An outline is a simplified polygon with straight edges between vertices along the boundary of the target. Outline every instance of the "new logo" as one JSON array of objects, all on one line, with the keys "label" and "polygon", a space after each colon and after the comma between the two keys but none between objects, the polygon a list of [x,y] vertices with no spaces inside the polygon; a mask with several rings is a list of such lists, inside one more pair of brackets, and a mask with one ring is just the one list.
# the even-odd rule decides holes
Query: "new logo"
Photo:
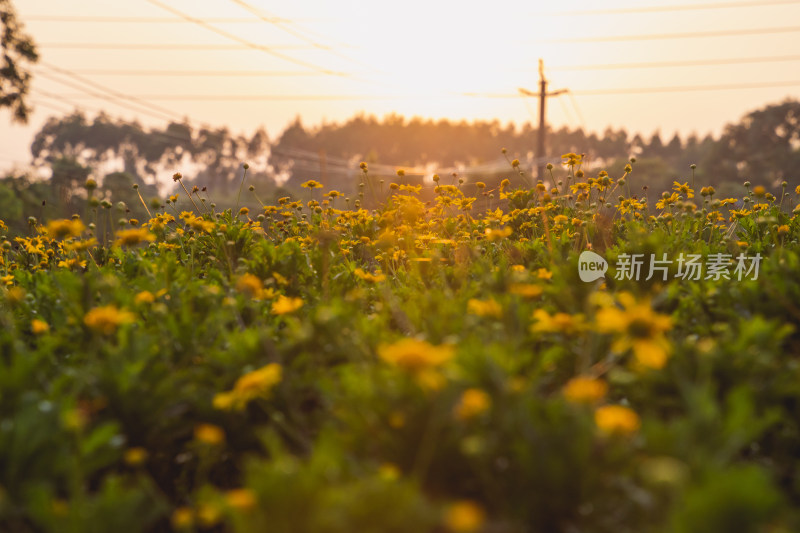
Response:
[{"label": "new logo", "polygon": [[608,263],[603,257],[596,253],[588,250],[580,254],[578,263],[580,279],[584,282],[591,282],[605,276],[605,273],[608,269]]}]

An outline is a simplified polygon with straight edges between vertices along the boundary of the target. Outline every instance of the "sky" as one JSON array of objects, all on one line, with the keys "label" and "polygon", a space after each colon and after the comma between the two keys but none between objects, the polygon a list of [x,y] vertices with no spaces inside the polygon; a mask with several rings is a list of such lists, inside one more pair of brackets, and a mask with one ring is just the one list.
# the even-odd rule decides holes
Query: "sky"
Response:
[{"label": "sky", "polygon": [[360,112],[381,116],[390,113],[431,118],[499,120],[519,124],[538,121],[538,99],[520,95],[519,88],[538,91],[538,61],[542,58],[549,89],[570,91],[547,99],[547,122],[554,127],[582,128],[600,133],[609,126],[649,136],[658,131],[665,142],[675,134],[717,134],[750,111],[800,95],[800,0],[605,0],[562,0],[558,3],[526,0],[463,1],[407,0],[401,3],[370,0],[297,0],[290,2],[264,0],[12,0],[20,20],[39,47],[41,62],[35,67],[31,98],[35,110],[28,125],[12,125],[8,111],[0,111],[0,169],[22,168],[30,162],[30,143],[47,118],[82,109],[91,117],[100,110],[153,127],[187,118],[192,125],[226,126],[233,132],[249,135],[262,126],[273,140],[298,115],[305,126],[344,121]]}]

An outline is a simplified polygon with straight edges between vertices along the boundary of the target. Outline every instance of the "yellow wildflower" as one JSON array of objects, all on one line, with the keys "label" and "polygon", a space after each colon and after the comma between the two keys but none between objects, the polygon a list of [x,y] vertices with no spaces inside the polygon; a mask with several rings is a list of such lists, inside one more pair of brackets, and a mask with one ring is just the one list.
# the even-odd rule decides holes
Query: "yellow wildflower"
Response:
[{"label": "yellow wildflower", "polygon": [[108,335],[113,334],[119,326],[131,323],[135,321],[135,316],[128,311],[119,309],[113,305],[108,305],[94,308],[87,312],[83,320],[85,325],[96,332]]},{"label": "yellow wildflower", "polygon": [[225,494],[225,500],[228,505],[229,506],[235,509],[243,511],[249,510],[256,506],[257,499],[255,494],[252,490],[245,488],[228,490]]},{"label": "yellow wildflower", "polygon": [[201,525],[209,528],[217,524],[222,518],[222,510],[217,502],[204,502],[198,506],[196,514]]},{"label": "yellow wildflower", "polygon": [[287,297],[283,295],[280,295],[277,300],[272,303],[271,310],[273,314],[280,315],[291,313],[301,308],[304,303],[301,298]]},{"label": "yellow wildflower", "polygon": [[257,398],[267,398],[272,390],[282,379],[282,366],[276,363],[271,363],[261,368],[244,375],[237,380],[232,390],[228,392],[218,394],[214,397],[213,404],[215,408],[226,410],[233,409],[240,410],[245,408],[248,403]]},{"label": "yellow wildflower", "polygon": [[134,447],[126,450],[123,457],[124,462],[130,466],[138,466],[142,464],[147,460],[148,454],[147,450],[141,447]]},{"label": "yellow wildflower", "polygon": [[560,312],[551,315],[546,311],[542,309],[536,309],[533,314],[532,318],[536,321],[531,327],[531,331],[538,333],[574,333],[584,328],[584,318],[582,314],[571,315],[566,313]]},{"label": "yellow wildflower", "polygon": [[671,317],[654,312],[648,300],[638,304],[630,293],[623,293],[618,296],[622,309],[615,306],[611,306],[600,309],[596,315],[596,324],[597,330],[603,333],[611,333],[617,335],[611,349],[620,352],[624,352],[631,348],[638,362],[643,366],[656,369],[662,368],[665,364],[669,354],[670,346],[664,333],[672,328]]},{"label": "yellow wildflower", "polygon": [[120,246],[133,246],[145,241],[151,241],[155,240],[155,235],[145,228],[134,228],[130,229],[122,230],[116,232],[116,240],[113,245]]},{"label": "yellow wildflower", "polygon": [[390,345],[381,345],[378,349],[378,354],[380,358],[391,365],[396,366],[412,373],[416,373],[431,368],[439,367],[449,361],[454,356],[454,348],[449,345],[434,346],[427,342],[411,338],[404,338]]},{"label": "yellow wildflower", "polygon": [[263,288],[263,284],[260,278],[250,273],[244,273],[238,280],[236,286],[237,291],[244,293],[254,299],[258,299],[262,298],[264,290]]},{"label": "yellow wildflower", "polygon": [[484,509],[475,502],[467,500],[462,500],[449,506],[445,513],[444,519],[444,523],[448,530],[454,533],[471,533],[480,530],[483,526],[486,519],[486,515]]},{"label": "yellow wildflower", "polygon": [[632,409],[619,405],[607,405],[598,408],[595,412],[595,423],[604,433],[628,435],[637,431],[640,426],[640,421],[639,417]]},{"label": "yellow wildflower", "polygon": [[54,239],[62,239],[66,237],[79,237],[86,228],[80,219],[60,219],[48,222],[46,229],[47,235]]},{"label": "yellow wildflower", "polygon": [[583,376],[578,376],[570,380],[565,386],[563,390],[564,397],[569,401],[575,403],[594,403],[604,398],[607,392],[608,388],[607,384],[603,381],[595,378]]},{"label": "yellow wildflower", "polygon": [[314,189],[315,188],[322,188],[323,186],[322,184],[314,180],[310,180],[301,184],[301,187],[306,188]]},{"label": "yellow wildflower", "polygon": [[455,409],[455,416],[461,420],[466,420],[474,418],[487,411],[491,405],[491,397],[483,390],[475,388],[470,388],[464,391]]},{"label": "yellow wildflower", "polygon": [[33,319],[31,322],[31,332],[36,335],[40,335],[46,333],[51,329],[48,323],[40,319]]},{"label": "yellow wildflower", "polygon": [[200,442],[211,445],[217,445],[223,443],[225,440],[225,434],[223,429],[216,425],[205,423],[195,425],[194,432],[194,439]]},{"label": "yellow wildflower", "polygon": [[503,227],[505,228],[498,229],[486,228],[485,233],[486,239],[493,242],[509,237],[513,231],[511,227]]},{"label": "yellow wildflower", "polygon": [[372,283],[376,283],[384,281],[386,278],[386,276],[380,272],[374,274],[366,272],[360,268],[356,268],[353,273],[359,278],[365,281]]},{"label": "yellow wildflower", "polygon": [[682,184],[674,180],[673,185],[673,190],[679,193],[684,194],[689,198],[694,198],[694,190],[689,187],[688,182]]},{"label": "yellow wildflower", "polygon": [[469,313],[482,317],[486,317],[501,318],[503,313],[502,307],[498,302],[491,298],[487,300],[470,299],[467,304],[467,309]]},{"label": "yellow wildflower", "polygon": [[543,290],[540,286],[534,284],[517,283],[509,285],[509,292],[515,294],[524,298],[533,298],[537,297],[542,294]]},{"label": "yellow wildflower", "polygon": [[145,290],[140,292],[135,295],[134,300],[134,304],[147,304],[155,302],[155,296],[149,291]]},{"label": "yellow wildflower", "polygon": [[174,510],[171,517],[171,523],[174,528],[178,530],[189,529],[194,524],[194,513],[191,508],[183,506],[185,507],[180,507]]}]

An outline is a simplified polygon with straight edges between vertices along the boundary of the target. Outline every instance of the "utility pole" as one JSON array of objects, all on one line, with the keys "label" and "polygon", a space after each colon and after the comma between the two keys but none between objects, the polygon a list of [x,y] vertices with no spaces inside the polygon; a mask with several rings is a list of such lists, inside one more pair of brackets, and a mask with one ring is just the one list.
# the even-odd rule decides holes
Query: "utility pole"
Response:
[{"label": "utility pole", "polygon": [[537,146],[536,157],[538,161],[537,166],[537,179],[544,180],[546,164],[544,160],[546,147],[546,122],[545,118],[546,100],[547,96],[556,96],[566,93],[568,89],[563,89],[547,93],[547,81],[544,75],[543,59],[539,59],[539,64],[540,88],[538,94],[523,88],[518,89],[520,93],[525,96],[539,96],[539,125],[537,135]]}]

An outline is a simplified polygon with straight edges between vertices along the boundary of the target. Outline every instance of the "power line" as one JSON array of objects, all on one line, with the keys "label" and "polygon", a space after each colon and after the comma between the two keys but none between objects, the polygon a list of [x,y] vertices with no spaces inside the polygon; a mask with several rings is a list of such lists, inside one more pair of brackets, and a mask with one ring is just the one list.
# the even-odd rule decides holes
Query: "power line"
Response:
[{"label": "power line", "polygon": [[[185,24],[191,22],[181,18],[175,17],[132,17],[110,16],[75,16],[53,15],[34,15],[25,17],[25,21],[53,22],[101,23],[137,23],[156,24],[160,23],[171,24]],[[210,23],[261,23],[261,20],[254,18],[204,18],[203,20]]]},{"label": "power line", "polygon": [[[42,43],[37,45],[43,48],[62,49],[96,49],[119,50],[179,50],[198,51],[221,50],[245,50],[252,49],[252,46],[231,44],[197,44],[175,43],[118,43]],[[310,50],[316,48],[306,45],[274,44],[268,45],[257,45],[267,47],[272,50]]]},{"label": "power line", "polygon": [[39,75],[66,86],[79,90],[96,98],[100,98],[117,104],[134,111],[162,119],[179,121],[172,115],[172,111],[154,104],[145,101],[141,98],[124,94],[87,79],[82,77],[67,70],[41,61],[40,65],[63,76],[67,76],[76,80],[86,86],[103,92],[97,93],[91,92],[85,88],[68,81],[63,80],[41,71],[37,74]]},{"label": "power line", "polygon": [[[789,87],[800,86],[800,79],[795,81],[775,82],[760,82],[733,84],[659,87],[623,88],[588,90],[569,91],[576,96],[602,95],[642,94],[659,93],[682,92],[751,89]],[[516,98],[520,95],[512,93],[462,93],[463,96],[486,98]]]},{"label": "power line", "polygon": [[599,70],[633,69],[646,68],[659,68],[693,66],[704,66],[727,65],[755,63],[776,62],[787,62],[800,60],[800,55],[787,55],[783,56],[768,56],[736,58],[709,59],[651,62],[614,63],[604,64],[565,65],[547,68],[551,71],[566,71]]},{"label": "power line", "polygon": [[230,1],[248,11],[262,21],[273,25],[285,32],[313,46],[321,49],[328,50],[329,47],[321,44],[290,28],[285,27],[281,22],[276,22],[276,17],[270,17],[266,15],[260,10],[243,0],[232,0]]},{"label": "power line", "polygon": [[800,86],[800,80],[777,82],[759,82],[735,84],[704,85],[690,86],[655,87],[635,88],[628,89],[624,88],[604,90],[605,89],[578,91],[572,91],[576,95],[595,95],[618,94],[636,94],[659,93],[682,92],[713,91],[711,90],[730,90],[787,87]]},{"label": "power line", "polygon": [[651,40],[660,40],[715,37],[772,34],[779,33],[791,33],[800,32],[800,26],[791,26],[789,27],[753,28],[745,29],[713,31],[703,31],[657,34],[622,35],[620,36],[604,36],[580,38],[572,38],[541,41],[539,42],[560,43],[588,43],[609,42],[628,41]]},{"label": "power line", "polygon": [[367,65],[346,55],[336,52],[329,46],[321,44],[315,40],[296,30],[288,26],[282,19],[271,14],[265,14],[265,12],[255,7],[243,0],[232,0],[230,1],[250,12],[264,22],[268,23],[316,48],[322,49],[348,61],[372,68]]},{"label": "power line", "polygon": [[[64,96],[40,89],[38,87],[33,90],[39,96],[58,102],[63,105],[65,103],[73,105],[73,109],[56,109],[57,110],[65,114],[69,113],[75,109],[83,109],[100,113],[104,112],[102,109],[91,106],[87,106],[80,104],[74,102]],[[46,102],[40,102],[43,104],[49,104],[50,109],[55,109],[54,104]]]},{"label": "power line", "polygon": [[[65,114],[71,111],[69,108],[65,108],[51,102],[46,101],[35,98],[31,98],[30,101],[34,106],[48,107],[52,110],[60,112]],[[50,97],[42,91],[37,91],[40,96],[45,97]]]},{"label": "power line", "polygon": [[[457,97],[502,98],[519,98],[519,93],[486,93],[464,92],[435,95],[422,95],[410,96],[397,94],[393,95],[389,94],[381,95],[359,94],[309,94],[305,95],[289,94],[246,94],[242,95],[214,94],[148,94],[136,95],[135,98],[150,100],[173,101],[304,101],[393,100],[397,99],[408,100],[436,100]],[[800,86],[800,80],[709,85],[652,87],[602,89],[569,91],[575,96],[600,95],[635,94],[727,90],[791,87]],[[86,98],[83,94],[68,95],[72,98]]]},{"label": "power line", "polygon": [[317,71],[262,71],[240,70],[197,70],[143,69],[139,70],[133,69],[73,69],[72,72],[79,74],[99,76],[159,76],[170,77],[177,76],[200,77],[281,77],[304,76],[321,76],[322,74]]},{"label": "power line", "polygon": [[145,101],[138,97],[125,94],[110,88],[74,73],[66,69],[44,62],[40,62],[40,65],[58,73],[76,80],[85,85],[102,91],[118,99],[126,100],[130,101],[136,105],[148,108],[153,111],[167,116],[171,120],[175,120],[180,123],[180,119],[175,119],[172,114],[172,110]]},{"label": "power line", "polygon": [[723,2],[703,4],[688,4],[674,5],[648,6],[629,8],[620,8],[566,11],[547,13],[541,13],[540,16],[569,16],[592,15],[618,14],[651,13],[679,11],[686,11],[707,10],[729,8],[741,8],[786,5],[800,4],[800,0],[761,0],[757,1]]},{"label": "power line", "polygon": [[[322,101],[375,100],[410,99],[432,99],[427,97],[409,97],[401,95],[369,95],[365,94],[357,95],[336,95],[314,94],[307,95],[277,94],[270,95],[258,94],[243,95],[201,94],[143,94],[136,97],[149,100],[174,101],[271,101]],[[441,95],[433,99],[442,99],[451,98],[453,95]],[[84,95],[78,94],[69,96],[75,98],[84,98]]]},{"label": "power line", "polygon": [[577,114],[582,128],[585,130],[587,129],[586,124],[584,117],[572,91],[567,90],[567,94],[570,98],[571,103]]},{"label": "power line", "polygon": [[315,70],[327,75],[338,76],[346,76],[346,74],[330,70],[319,66],[278,52],[266,46],[256,44],[210,24],[201,19],[193,17],[158,0],[146,0],[150,3],[158,7],[217,34],[256,50],[259,50],[273,56],[295,64],[301,66]]}]

